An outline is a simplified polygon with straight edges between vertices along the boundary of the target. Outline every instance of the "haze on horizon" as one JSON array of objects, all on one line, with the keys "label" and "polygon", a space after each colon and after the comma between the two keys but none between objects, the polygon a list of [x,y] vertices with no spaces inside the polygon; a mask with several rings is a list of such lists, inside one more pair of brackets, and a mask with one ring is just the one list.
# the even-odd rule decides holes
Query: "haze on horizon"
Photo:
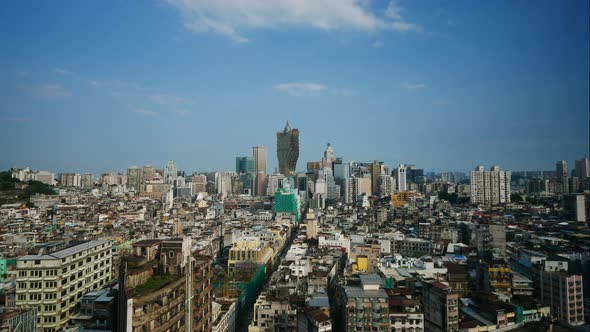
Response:
[{"label": "haze on horizon", "polygon": [[3,41],[0,62],[0,170],[15,166],[63,172],[92,172],[123,171],[131,165],[165,166],[166,160],[174,160],[179,169],[188,171],[233,170],[235,157],[250,155],[252,146],[267,146],[269,173],[276,168],[276,132],[283,128],[286,120],[301,131],[298,170],[304,170],[305,162],[319,160],[328,141],[337,155],[347,161],[381,160],[392,166],[407,162],[429,171],[467,171],[480,164],[511,170],[554,170],[556,160],[574,161],[590,154],[589,3],[585,1],[457,1],[425,2],[407,1],[303,0],[296,2],[226,1],[156,0],[137,3],[109,1],[85,2],[68,1],[56,2],[15,1],[0,10],[0,37]]}]

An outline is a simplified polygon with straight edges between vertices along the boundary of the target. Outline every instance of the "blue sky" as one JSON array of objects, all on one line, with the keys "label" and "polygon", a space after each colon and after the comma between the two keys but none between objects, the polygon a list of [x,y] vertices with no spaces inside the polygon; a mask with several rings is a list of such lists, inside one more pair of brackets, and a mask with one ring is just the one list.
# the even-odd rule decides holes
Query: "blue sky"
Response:
[{"label": "blue sky", "polygon": [[338,157],[362,161],[383,160],[391,166],[409,162],[429,170],[468,170],[480,164],[514,170],[554,168],[555,162],[589,156],[589,1],[427,1],[315,0],[287,1],[158,0],[152,1],[15,1],[4,3],[0,15],[0,168],[25,167],[63,171],[91,172],[122,171],[132,165],[163,165],[171,158],[182,170],[233,170],[235,156],[250,154],[252,145],[267,146],[269,171],[276,167],[275,132],[283,128],[286,118],[301,131],[299,169],[303,171],[306,161],[319,160],[328,141]]}]

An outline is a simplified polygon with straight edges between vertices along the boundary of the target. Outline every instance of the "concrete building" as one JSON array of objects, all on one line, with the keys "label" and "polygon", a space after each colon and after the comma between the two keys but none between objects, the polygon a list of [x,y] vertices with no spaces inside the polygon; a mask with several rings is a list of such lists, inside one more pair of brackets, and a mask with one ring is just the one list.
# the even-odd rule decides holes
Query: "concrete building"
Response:
[{"label": "concrete building", "polygon": [[584,310],[582,275],[571,275],[564,271],[552,271],[547,269],[548,265],[544,264],[533,270],[536,288],[541,302],[551,307],[551,312],[558,320],[571,326],[578,326],[584,324]]},{"label": "concrete building", "polygon": [[583,159],[577,160],[575,162],[575,175],[582,180],[583,179],[590,178],[590,159],[584,158]]},{"label": "concrete building", "polygon": [[277,154],[279,166],[279,173],[289,176],[295,173],[297,161],[299,156],[299,129],[291,128],[288,121],[287,122],[283,130],[277,133]]},{"label": "concrete building", "polygon": [[471,204],[482,204],[491,206],[501,204],[510,203],[510,185],[511,171],[501,171],[498,166],[493,166],[489,171],[485,171],[484,166],[478,166],[475,170],[471,172],[470,185],[471,193],[470,198]]},{"label": "concrete building", "polygon": [[37,307],[33,306],[29,307],[0,307],[0,332],[37,332],[37,324],[38,318]]},{"label": "concrete building", "polygon": [[564,206],[568,219],[578,222],[586,222],[588,217],[586,214],[586,199],[584,194],[571,194],[563,196],[564,202]]},{"label": "concrete building", "polygon": [[36,255],[29,255],[19,258],[17,262],[17,295],[16,302],[17,306],[38,306],[38,326],[47,332],[57,331],[67,325],[74,313],[79,300],[85,294],[91,291],[99,289],[112,279],[112,245],[109,241],[99,240],[94,240],[72,246],[66,249],[44,254],[43,249]]},{"label": "concrete building", "polygon": [[231,249],[229,250],[228,261],[228,272],[232,273],[239,270],[245,270],[250,272],[254,271],[258,271],[259,267],[268,263],[271,261],[274,255],[274,251],[270,245],[266,241],[262,241],[259,237],[252,236],[250,237],[243,237],[234,242]]},{"label": "concrete building", "polygon": [[342,286],[341,293],[343,312],[343,319],[344,331],[350,332],[357,331],[361,332],[378,331],[389,331],[389,309],[388,296],[384,289],[380,288],[382,281],[380,276],[376,274],[360,275],[361,281],[360,286]]},{"label": "concrete building", "polygon": [[297,327],[297,309],[291,304],[287,298],[278,298],[268,297],[265,293],[261,293],[254,304],[253,315],[253,319],[248,328],[248,332],[286,331],[296,331]]},{"label": "concrete building", "polygon": [[164,171],[164,182],[172,185],[177,176],[177,169],[175,164],[173,160],[169,160],[166,165]]},{"label": "concrete building", "polygon": [[425,323],[425,331],[434,332],[455,332],[459,331],[459,311],[458,304],[459,298],[457,293],[452,290],[446,283],[436,281],[432,282],[423,282],[423,307]]},{"label": "concrete building", "polygon": [[212,304],[212,317],[213,321],[212,328],[211,332],[234,332],[236,329],[236,301],[227,299],[216,299]]},{"label": "concrete building", "polygon": [[123,256],[120,270],[118,324],[118,330],[134,332],[151,331],[197,331],[202,332],[211,331],[213,322],[212,317],[212,257],[191,253],[191,241],[189,237],[175,239],[163,240],[143,240],[133,244],[134,256]]},{"label": "concrete building", "polygon": [[556,162],[556,168],[557,178],[560,184],[561,184],[562,192],[560,193],[564,194],[569,193],[569,183],[568,179],[569,177],[567,161],[563,160]]},{"label": "concrete building", "polygon": [[405,191],[409,188],[407,188],[406,173],[406,167],[403,163],[398,166],[395,171],[395,176],[397,187],[397,191]]}]

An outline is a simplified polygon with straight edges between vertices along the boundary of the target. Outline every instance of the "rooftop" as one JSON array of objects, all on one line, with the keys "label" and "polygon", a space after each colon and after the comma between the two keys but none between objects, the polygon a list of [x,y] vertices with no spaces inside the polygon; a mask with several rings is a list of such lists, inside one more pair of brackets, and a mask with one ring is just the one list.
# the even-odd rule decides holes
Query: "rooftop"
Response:
[{"label": "rooftop", "polygon": [[87,242],[69,247],[68,248],[44,255],[27,255],[19,259],[19,261],[32,260],[49,260],[62,259],[68,257],[86,250],[94,248],[109,243],[109,241],[103,240],[92,240]]}]

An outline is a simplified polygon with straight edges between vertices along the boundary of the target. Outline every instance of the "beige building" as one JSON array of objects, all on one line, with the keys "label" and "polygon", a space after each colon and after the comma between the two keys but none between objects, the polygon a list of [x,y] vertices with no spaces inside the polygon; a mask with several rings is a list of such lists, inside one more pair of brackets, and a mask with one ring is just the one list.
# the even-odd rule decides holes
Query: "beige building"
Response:
[{"label": "beige building", "polygon": [[112,277],[112,245],[109,241],[101,240],[93,240],[54,252],[45,254],[41,252],[37,255],[28,255],[21,258],[17,261],[17,277],[16,306],[38,306],[38,327],[45,332],[58,331],[66,325],[73,315],[79,300],[84,294],[102,288]]},{"label": "beige building", "polygon": [[271,261],[274,255],[274,251],[266,241],[262,241],[259,237],[255,237],[243,237],[234,242],[232,247],[229,252],[228,267],[228,272],[232,273],[238,270],[257,270],[256,267]]}]

